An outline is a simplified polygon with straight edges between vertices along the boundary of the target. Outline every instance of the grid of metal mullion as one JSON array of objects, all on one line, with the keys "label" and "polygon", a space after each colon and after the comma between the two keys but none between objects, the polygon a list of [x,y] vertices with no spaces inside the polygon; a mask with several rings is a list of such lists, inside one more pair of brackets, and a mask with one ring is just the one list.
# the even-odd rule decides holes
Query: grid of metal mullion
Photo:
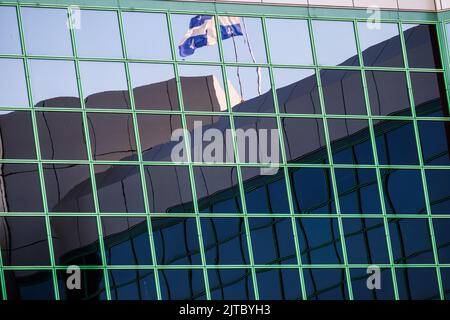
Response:
[{"label": "grid of metal mullion", "polygon": [[75,29],[70,18],[70,12],[68,12],[68,20],[70,24],[70,33],[76,73],[78,90],[79,93],[83,125],[85,138],[89,169],[91,181],[92,194],[94,203],[95,213],[99,243],[99,247],[102,264],[101,268],[103,272],[103,276],[105,287],[106,300],[111,300],[111,295],[105,249],[101,216],[97,192],[96,178],[92,152],[90,134],[89,129],[89,125],[83,92],[83,89],[77,50]]},{"label": "grid of metal mullion", "polygon": [[156,290],[157,299],[161,301],[161,290],[159,280],[159,275],[156,267],[157,263],[153,232],[152,222],[150,213],[150,209],[147,190],[147,186],[145,178],[145,169],[143,164],[142,149],[140,142],[140,137],[135,104],[133,87],[129,67],[127,49],[123,24],[122,10],[118,10],[118,16],[119,28],[123,53],[125,60],[125,70],[127,79],[128,91],[132,113],[137,152],[139,164],[139,169],[144,202],[145,211],[147,215],[146,220],[148,230],[149,244],[151,252]]},{"label": "grid of metal mullion", "polygon": [[[417,148],[422,182],[428,221],[430,235],[433,254],[436,266],[435,267],[440,297],[441,300],[445,299],[440,270],[439,261],[435,237],[428,190],[422,150],[416,112],[415,104],[408,59],[406,48],[406,44],[403,32],[402,21],[399,22],[400,38],[402,46],[403,59],[407,70],[406,75],[407,84],[409,97],[411,102],[411,111],[413,118],[413,124],[415,137]],[[443,65],[446,62],[442,61]],[[441,43],[437,45],[441,46]]]},{"label": "grid of metal mullion", "polygon": [[266,18],[262,16],[262,27],[264,38],[264,42],[266,49],[267,60],[269,64],[269,72],[270,82],[277,122],[278,134],[280,141],[282,161],[285,181],[288,202],[291,219],[292,229],[297,259],[299,273],[300,285],[302,297],[305,301],[307,299],[307,295],[302,263],[300,245],[298,237],[296,218],[295,219],[294,213],[295,209],[293,203],[291,185],[289,168],[287,165],[287,161],[284,136],[282,119],[280,115],[277,92],[274,77],[271,57],[270,53],[269,38],[268,40]]},{"label": "grid of metal mullion", "polygon": [[[185,156],[188,162],[188,168],[193,201],[199,246],[203,273],[206,297],[209,301],[211,298],[210,288],[209,286],[208,271],[206,267],[206,259],[201,226],[201,222],[199,214],[195,182],[195,178],[193,166],[193,161],[191,153],[191,144],[190,139],[186,136],[184,139],[186,154]],[[177,60],[174,63],[174,69],[179,103],[181,114],[182,127],[187,131],[187,123],[185,111],[180,78]],[[172,57],[176,58],[176,51],[174,41],[170,11],[167,15],[167,20],[169,39]]]},{"label": "grid of metal mullion", "polygon": [[[366,111],[368,115],[368,123],[374,161],[377,183],[377,188],[380,199],[381,208],[383,217],[384,230],[386,238],[391,274],[395,300],[399,300],[398,288],[396,278],[396,273],[394,265],[394,259],[390,234],[389,225],[384,198],[384,191],[382,187],[382,180],[379,165],[378,154],[376,145],[376,141],[370,103],[366,76],[366,72],[362,68],[361,72],[361,76],[364,93],[364,97],[366,105]],[[358,55],[361,65],[365,66],[359,38],[358,22],[354,21],[355,38]]]},{"label": "grid of metal mullion", "polygon": [[350,300],[353,300],[353,292],[351,282],[351,278],[346,250],[345,240],[342,219],[339,203],[339,196],[337,190],[336,180],[334,172],[333,160],[330,137],[328,128],[327,117],[321,81],[320,73],[321,69],[318,62],[312,23],[311,19],[309,17],[308,22],[313,61],[315,68],[315,73],[317,81],[318,91],[321,111],[324,129],[324,134],[330,167],[329,171],[330,173],[332,186],[331,186],[334,197],[334,201],[336,208],[336,214],[338,221],[339,233],[341,244],[348,292]]},{"label": "grid of metal mullion", "polygon": [[44,178],[43,167],[41,160],[40,146],[39,141],[36,116],[36,113],[32,99],[32,91],[27,58],[27,52],[24,37],[22,20],[20,6],[17,5],[16,8],[19,33],[23,57],[22,59],[24,68],[25,80],[27,89],[28,101],[30,108],[33,131],[36,153],[37,164],[39,176],[39,182],[42,196],[43,212],[45,220],[49,253],[53,287],[55,299],[59,301],[59,294],[57,274],[55,266],[55,260],[50,216],[48,214],[48,206],[46,196],[46,190]]},{"label": "grid of metal mullion", "polygon": [[[250,266],[255,299],[259,300],[259,292],[255,267],[252,243],[246,203],[244,184],[242,179],[241,162],[239,156],[234,117],[234,113],[230,102],[228,86],[227,73],[225,62],[222,41],[222,36],[217,36],[220,59],[222,64],[221,67],[224,84],[224,88],[226,99],[228,115],[229,115],[230,126],[234,151],[234,157],[236,165],[237,180],[239,187],[239,194],[241,199],[242,211],[246,236]],[[216,35],[221,35],[218,16],[216,13],[215,17]]]}]

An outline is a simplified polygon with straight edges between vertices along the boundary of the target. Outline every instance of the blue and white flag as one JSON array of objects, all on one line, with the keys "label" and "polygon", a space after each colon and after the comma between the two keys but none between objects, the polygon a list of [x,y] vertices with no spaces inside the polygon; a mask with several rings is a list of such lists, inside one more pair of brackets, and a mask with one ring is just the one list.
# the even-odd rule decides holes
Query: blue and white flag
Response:
[{"label": "blue and white flag", "polygon": [[[181,57],[185,57],[191,55],[195,52],[195,49],[205,46],[213,45],[217,44],[217,36],[214,17],[209,15],[198,15],[190,19],[189,30],[181,40],[179,46],[179,53]],[[221,39],[225,40],[231,37],[243,35],[240,23],[240,18],[236,17],[219,17]]]}]

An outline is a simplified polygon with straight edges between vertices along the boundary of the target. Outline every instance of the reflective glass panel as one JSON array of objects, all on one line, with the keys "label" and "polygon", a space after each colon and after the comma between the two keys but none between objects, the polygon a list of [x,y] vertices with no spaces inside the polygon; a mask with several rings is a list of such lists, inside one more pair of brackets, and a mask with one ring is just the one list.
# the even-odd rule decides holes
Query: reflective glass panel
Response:
[{"label": "reflective glass panel", "polygon": [[288,269],[284,268],[282,269],[261,269],[257,270],[258,291],[260,299],[267,300],[299,300],[302,298],[299,275],[298,269]]},{"label": "reflective glass panel", "polygon": [[0,54],[20,54],[21,52],[20,36],[19,35],[17,16],[15,7],[0,7]]},{"label": "reflective glass panel", "polygon": [[252,278],[252,274],[250,269],[208,269],[208,276],[212,299],[235,300],[235,299],[244,300],[254,300],[254,288]]},{"label": "reflective glass panel", "polygon": [[18,270],[14,271],[4,271],[8,299],[15,300],[55,300],[52,273],[53,272],[46,270]]},{"label": "reflective glass panel", "polygon": [[447,214],[450,210],[450,200],[448,196],[450,193],[450,185],[448,182],[450,178],[450,170],[426,170],[426,177],[431,209],[432,214]]},{"label": "reflective glass panel", "polygon": [[420,137],[423,160],[426,165],[450,165],[450,122],[446,121],[418,121],[418,125]]},{"label": "reflective glass panel", "polygon": [[136,270],[130,270],[109,270],[109,277],[111,292],[111,300],[157,300],[154,272],[151,270],[140,269]]},{"label": "reflective glass panel", "polygon": [[345,268],[309,268],[305,270],[304,276],[308,300],[349,300],[348,293]]},{"label": "reflective glass panel", "polygon": [[402,300],[436,300],[440,299],[439,290],[435,268],[400,268],[396,270],[396,275],[398,287],[399,297]]},{"label": "reflective glass panel", "polygon": [[[31,115],[29,112],[10,111],[2,110],[0,113],[1,149],[1,158],[6,159],[35,159],[36,155],[34,137]],[[20,132],[20,134],[16,133]]]},{"label": "reflective glass panel", "polygon": [[28,102],[26,81],[25,80],[23,60],[19,59],[0,59],[0,69],[4,76],[0,77],[0,106],[28,107],[29,103]]},{"label": "reflective glass panel", "polygon": [[409,66],[410,68],[441,68],[437,31],[435,25],[429,24],[402,24]]},{"label": "reflective glass panel", "polygon": [[160,283],[162,299],[165,300],[205,300],[204,275],[202,270],[190,269],[181,270],[165,269],[161,270],[158,270],[160,279],[163,279]]},{"label": "reflective glass panel", "polygon": [[417,116],[432,116],[449,117],[449,108],[447,100],[446,90],[444,78],[442,73],[425,73],[411,72],[411,81],[416,112]]}]

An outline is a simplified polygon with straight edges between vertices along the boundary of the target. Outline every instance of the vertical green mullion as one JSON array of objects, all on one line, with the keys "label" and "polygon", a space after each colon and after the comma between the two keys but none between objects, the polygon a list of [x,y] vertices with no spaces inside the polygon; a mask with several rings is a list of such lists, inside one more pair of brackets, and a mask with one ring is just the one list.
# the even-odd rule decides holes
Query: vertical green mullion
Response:
[{"label": "vertical green mullion", "polygon": [[399,26],[403,57],[406,69],[406,75],[409,98],[410,98],[412,109],[413,123],[416,143],[418,154],[420,168],[424,194],[431,240],[433,253],[436,266],[435,268],[436,272],[440,296],[441,300],[445,299],[442,283],[437,249],[432,218],[431,211],[430,201],[429,200],[427,184],[423,158],[417,121],[417,117],[415,107],[415,103],[412,85],[411,81],[410,70],[406,49],[406,45],[403,32],[402,23],[400,20]]},{"label": "vertical green mullion", "polygon": [[[201,224],[198,206],[195,183],[195,179],[191,154],[191,145],[189,135],[184,137],[185,142],[186,156],[188,163],[189,174],[195,215],[198,239],[204,278],[206,296],[207,300],[211,300],[210,287],[209,289],[208,271],[206,265],[206,260],[202,234]],[[172,56],[174,60],[175,67],[174,67],[176,82],[178,96],[180,108],[182,124],[185,133],[187,133],[187,127],[186,116],[182,94],[181,82],[178,69],[178,63],[176,57],[176,52],[174,42],[170,11],[167,15],[167,20],[169,35],[169,41],[170,43]]]},{"label": "vertical green mullion", "polygon": [[156,254],[153,235],[152,220],[151,220],[149,203],[143,162],[142,149],[140,142],[140,138],[137,118],[131,76],[129,68],[128,56],[123,25],[122,11],[119,8],[118,14],[118,18],[123,54],[125,61],[125,69],[129,96],[132,113],[134,129],[135,138],[138,157],[142,189],[145,209],[147,216],[146,216],[148,232],[149,242],[152,258],[152,260],[156,290],[158,300],[161,300],[161,292],[159,280],[159,276],[157,270],[157,265]]},{"label": "vertical green mullion", "polygon": [[345,273],[346,273],[347,287],[350,300],[353,300],[353,292],[351,282],[351,277],[348,262],[343,226],[342,218],[340,210],[339,200],[334,169],[330,139],[327,122],[327,118],[325,105],[322,88],[320,73],[321,68],[318,63],[312,23],[311,18],[308,18],[308,23],[310,35],[312,52],[318,88],[319,97],[324,128],[324,133],[327,149],[327,153],[330,165],[330,173],[334,198],[335,198],[336,214],[338,221],[339,231],[343,256]]},{"label": "vertical green mullion", "polygon": [[366,75],[364,67],[365,67],[359,39],[358,22],[356,19],[354,22],[355,36],[359,60],[362,67],[361,72],[365,100],[368,117],[369,129],[371,141],[377,180],[377,184],[382,212],[386,239],[392,280],[394,291],[394,296],[397,301],[399,299],[395,268],[391,241],[388,221],[384,198],[384,191],[382,187],[382,182],[378,158],[376,143],[376,137],[375,137],[373,121],[371,111]]},{"label": "vertical green mullion", "polygon": [[266,49],[267,59],[269,66],[269,74],[276,116],[277,118],[278,133],[280,141],[280,145],[282,158],[283,167],[285,178],[289,208],[291,216],[292,230],[294,238],[294,242],[299,268],[298,267],[302,298],[306,301],[307,296],[304,278],[300,247],[297,230],[296,219],[294,215],[294,210],[289,172],[289,167],[287,166],[287,162],[282,122],[279,109],[278,100],[273,71],[270,52],[269,41],[267,33],[266,17],[262,17],[262,21],[264,41]]},{"label": "vertical green mullion", "polygon": [[440,21],[438,24],[437,33],[438,31],[438,37],[440,41],[440,53],[442,58],[442,62],[444,71],[444,78],[446,89],[447,98],[449,110],[446,110],[450,112],[450,44],[448,40],[450,36],[447,32],[447,28],[446,27],[450,22]]},{"label": "vertical green mullion", "polygon": [[107,300],[111,300],[111,295],[109,281],[109,276],[107,268],[102,223],[100,214],[99,205],[97,194],[95,170],[93,160],[89,129],[89,123],[87,119],[87,115],[82,86],[77,48],[75,38],[75,33],[70,16],[71,12],[68,12],[68,20],[70,24],[70,33],[76,73],[78,90],[80,99],[82,118],[86,143],[87,154],[88,158],[92,192],[95,210],[95,215],[97,223],[97,228],[99,240],[99,246],[101,257],[103,274],[105,286],[105,291]]},{"label": "vertical green mullion", "polygon": [[40,150],[40,145],[37,126],[36,115],[32,97],[32,91],[30,78],[28,64],[27,53],[22,22],[20,6],[16,5],[17,12],[19,31],[21,45],[23,54],[23,58],[25,77],[27,88],[28,100],[31,111],[31,115],[32,121],[38,168],[43,205],[46,227],[49,251],[55,298],[56,300],[60,300],[59,294],[57,274],[55,266],[55,260],[50,217],[48,213],[48,208],[45,184],[42,161]]},{"label": "vertical green mullion", "polygon": [[229,118],[233,144],[235,163],[236,161],[236,169],[243,214],[244,224],[246,235],[250,266],[252,277],[255,300],[259,300],[259,292],[256,273],[250,230],[248,219],[248,215],[246,206],[245,193],[238,150],[234,119],[234,115],[230,101],[228,87],[227,72],[224,58],[222,42],[219,19],[219,17],[216,13],[215,18],[215,24],[218,42],[219,52],[221,64],[222,75],[224,82],[224,88]]}]

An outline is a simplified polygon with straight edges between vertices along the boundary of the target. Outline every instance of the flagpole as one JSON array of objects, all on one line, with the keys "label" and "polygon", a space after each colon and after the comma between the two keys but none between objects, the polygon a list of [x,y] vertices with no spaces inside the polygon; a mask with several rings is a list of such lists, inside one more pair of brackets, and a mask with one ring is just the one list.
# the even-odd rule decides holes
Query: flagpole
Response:
[{"label": "flagpole", "polygon": [[[246,41],[244,40],[247,44],[248,49],[252,59],[253,63],[256,63],[256,60],[251,47],[247,30],[245,23],[244,17],[242,17],[242,21],[244,28],[244,33]],[[257,76],[258,94],[260,95],[262,94],[261,83],[261,68],[259,65],[257,68]]]}]

